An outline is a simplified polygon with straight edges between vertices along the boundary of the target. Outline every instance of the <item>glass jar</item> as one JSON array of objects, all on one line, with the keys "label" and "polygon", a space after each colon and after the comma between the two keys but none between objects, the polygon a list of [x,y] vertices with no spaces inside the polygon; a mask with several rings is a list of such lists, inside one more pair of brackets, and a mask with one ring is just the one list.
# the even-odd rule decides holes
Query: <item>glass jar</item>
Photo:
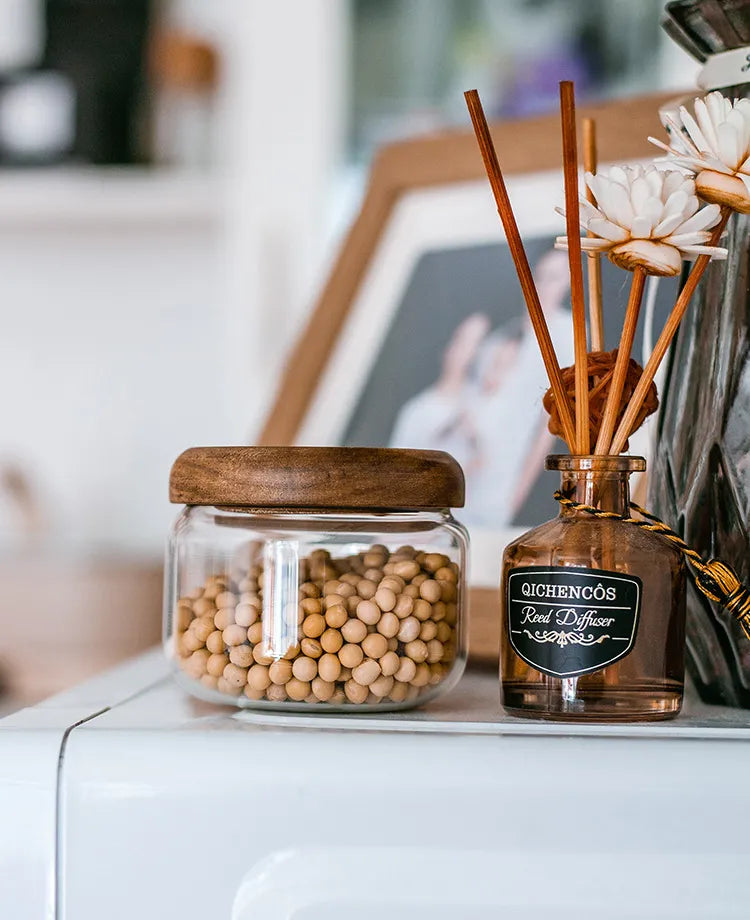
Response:
[{"label": "glass jar", "polygon": [[465,619],[467,534],[448,509],[464,504],[464,479],[457,461],[442,452],[391,449],[234,447],[188,449],[171,468],[170,500],[186,505],[176,520],[169,542],[165,597],[165,649],[181,685],[205,700],[266,709],[391,710],[413,707],[456,684],[467,660]]},{"label": "glass jar", "polygon": [[[682,555],[663,538],[616,518],[601,518],[562,506],[558,517],[524,534],[506,548],[504,555],[501,648],[502,706],[514,716],[577,721],[633,721],[666,719],[680,712],[684,679],[685,567]],[[549,456],[546,467],[561,472],[561,493],[579,503],[621,516],[629,515],[629,475],[646,467],[644,458],[621,456]]]}]

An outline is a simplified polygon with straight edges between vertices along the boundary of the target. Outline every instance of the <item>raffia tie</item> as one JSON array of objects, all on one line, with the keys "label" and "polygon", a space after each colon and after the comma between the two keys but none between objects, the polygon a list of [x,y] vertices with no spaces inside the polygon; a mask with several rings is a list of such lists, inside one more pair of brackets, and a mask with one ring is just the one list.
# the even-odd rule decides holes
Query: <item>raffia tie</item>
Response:
[{"label": "raffia tie", "polygon": [[565,507],[604,519],[616,519],[662,536],[680,551],[686,559],[695,585],[706,597],[720,605],[739,620],[746,637],[750,640],[750,588],[742,583],[733,568],[720,560],[713,558],[706,561],[664,522],[635,503],[630,502],[630,508],[642,517],[636,518],[602,510],[590,505],[574,501],[558,490],[554,494],[555,499]]},{"label": "raffia tie", "polygon": [[[596,443],[605,409],[617,355],[617,348],[610,352],[590,352],[587,356],[589,387],[589,412],[591,445]],[[621,401],[615,424],[618,425],[643,372],[643,368],[632,357],[629,361]],[[563,430],[553,391],[549,388],[543,398],[543,406],[550,416],[548,426],[550,433],[563,437]],[[631,429],[630,434],[637,430],[646,418],[658,408],[657,390],[653,381]],[[575,365],[561,369],[563,386],[573,406],[575,405]]]}]

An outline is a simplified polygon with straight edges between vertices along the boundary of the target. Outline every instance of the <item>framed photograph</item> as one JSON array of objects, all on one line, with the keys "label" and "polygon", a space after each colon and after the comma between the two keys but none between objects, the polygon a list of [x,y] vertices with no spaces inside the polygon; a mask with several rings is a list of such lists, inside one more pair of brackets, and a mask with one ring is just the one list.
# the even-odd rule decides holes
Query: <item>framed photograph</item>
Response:
[{"label": "framed photograph", "polygon": [[[444,449],[460,460],[467,479],[467,503],[458,515],[472,536],[472,652],[492,659],[497,649],[497,587],[502,549],[515,535],[554,516],[556,477],[543,471],[545,455],[566,450],[547,430],[541,399],[548,385],[509,252],[473,137],[467,134],[409,142],[386,149],[375,167],[367,198],[318,305],[291,360],[261,442]],[[574,362],[567,253],[554,250],[554,236],[564,232],[564,221],[552,209],[563,202],[559,128],[555,117],[493,127],[510,195],[561,366]],[[658,107],[665,100],[652,97],[595,110],[602,161],[645,158],[651,153],[646,136],[658,132]],[[675,279],[650,284],[633,355],[639,361],[674,300]],[[627,297],[627,275],[605,261],[602,269],[606,340],[613,347],[618,340]],[[632,452],[648,453],[649,431],[646,425],[631,443]],[[632,123],[620,146],[612,135],[624,116]]]}]

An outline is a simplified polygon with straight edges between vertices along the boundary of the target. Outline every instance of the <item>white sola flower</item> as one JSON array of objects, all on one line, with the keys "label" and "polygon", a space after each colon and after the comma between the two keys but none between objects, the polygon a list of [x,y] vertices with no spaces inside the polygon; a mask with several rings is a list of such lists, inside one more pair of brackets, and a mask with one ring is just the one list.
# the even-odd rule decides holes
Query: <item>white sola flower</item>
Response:
[{"label": "white sola flower", "polygon": [[694,117],[685,106],[681,106],[677,115],[665,115],[666,127],[671,128],[670,146],[654,138],[648,138],[651,142],[667,152],[669,161],[695,175],[697,194],[706,201],[726,206],[743,213],[750,213],[750,99],[740,99],[733,102],[716,90],[705,97],[694,99]]},{"label": "white sola flower", "polygon": [[[582,250],[605,253],[613,263],[628,270],[640,267],[649,274],[667,276],[678,275],[683,260],[703,254],[719,258],[726,258],[726,249],[705,245],[711,238],[710,229],[720,221],[720,208],[713,204],[701,208],[695,190],[694,180],[682,172],[661,170],[654,166],[643,167],[614,166],[606,173],[586,174],[586,182],[596,198],[597,206],[581,199],[579,215],[582,227],[593,235],[581,239]],[[568,237],[557,237],[556,248],[568,249]]]}]

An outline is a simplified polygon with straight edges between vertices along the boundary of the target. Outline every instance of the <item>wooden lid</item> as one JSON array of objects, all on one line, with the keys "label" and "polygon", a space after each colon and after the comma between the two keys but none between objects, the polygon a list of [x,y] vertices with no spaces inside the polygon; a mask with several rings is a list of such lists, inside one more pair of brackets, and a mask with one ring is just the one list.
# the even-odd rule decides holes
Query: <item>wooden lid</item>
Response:
[{"label": "wooden lid", "polygon": [[307,447],[199,447],[186,450],[174,463],[170,476],[170,502],[179,504],[263,508],[406,510],[462,507],[464,503],[464,475],[457,461],[447,453],[438,451],[379,448]]}]

